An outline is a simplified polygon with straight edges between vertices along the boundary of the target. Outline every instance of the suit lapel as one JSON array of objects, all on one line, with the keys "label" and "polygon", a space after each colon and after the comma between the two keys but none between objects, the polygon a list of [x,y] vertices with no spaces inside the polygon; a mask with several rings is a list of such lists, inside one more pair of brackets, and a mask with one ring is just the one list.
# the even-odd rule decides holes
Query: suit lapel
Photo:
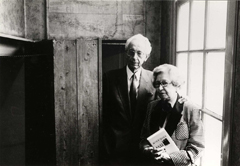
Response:
[{"label": "suit lapel", "polygon": [[147,111],[140,108],[143,106],[141,104],[146,102],[148,102],[144,100],[146,100],[146,95],[149,95],[151,96],[152,94],[151,95],[149,93],[153,93],[153,88],[151,82],[151,78],[147,73],[145,69],[142,69],[142,73],[141,74],[139,87],[138,92],[137,104],[135,114],[133,118],[134,119],[134,123],[137,123],[139,119],[140,121],[139,115],[140,117],[141,113],[140,111]]},{"label": "suit lapel", "polygon": [[[139,87],[138,92],[138,101],[139,101],[141,101],[142,100],[144,95],[142,94],[145,94],[147,91],[148,81],[147,76],[148,78],[147,74],[146,74],[144,69],[143,68],[141,75]],[[138,103],[139,106],[139,102]]]},{"label": "suit lapel", "polygon": [[151,78],[152,78],[150,74],[149,76],[144,68],[142,71],[140,82],[138,94],[137,105],[137,109],[138,111],[140,106],[141,108],[141,103],[143,102],[147,102],[145,101],[146,99],[146,95],[154,96],[153,92],[154,93],[153,91],[155,90],[152,85]]},{"label": "suit lapel", "polygon": [[126,67],[125,67],[121,69],[120,68],[120,73],[117,79],[117,85],[119,96],[125,109],[124,109],[125,111],[125,113],[129,119],[130,117],[129,102],[128,87],[127,78]]}]

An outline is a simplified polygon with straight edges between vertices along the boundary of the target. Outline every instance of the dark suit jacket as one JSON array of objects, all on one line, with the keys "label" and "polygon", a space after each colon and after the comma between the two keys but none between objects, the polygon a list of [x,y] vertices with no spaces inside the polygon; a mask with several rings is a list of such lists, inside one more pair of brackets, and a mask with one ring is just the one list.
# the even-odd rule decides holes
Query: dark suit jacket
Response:
[{"label": "dark suit jacket", "polygon": [[128,86],[126,68],[125,66],[124,68],[116,70],[111,71],[105,74],[103,80],[103,122],[104,142],[104,146],[107,152],[108,156],[114,160],[118,160],[120,163],[129,160],[135,155],[136,156],[139,150],[140,135],[142,126],[146,115],[147,107],[148,103],[155,98],[155,89],[152,85],[152,72],[147,70],[143,69],[141,74],[136,109],[134,116],[131,112],[129,108]]}]

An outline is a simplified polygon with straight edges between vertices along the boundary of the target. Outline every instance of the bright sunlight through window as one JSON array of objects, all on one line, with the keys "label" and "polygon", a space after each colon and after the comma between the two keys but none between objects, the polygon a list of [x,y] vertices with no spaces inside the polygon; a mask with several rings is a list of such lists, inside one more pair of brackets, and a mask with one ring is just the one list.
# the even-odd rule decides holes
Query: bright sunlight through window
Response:
[{"label": "bright sunlight through window", "polygon": [[222,156],[221,148],[222,144],[222,126],[223,104],[224,80],[225,47],[227,8],[227,1],[194,0],[190,0],[185,2],[177,2],[177,26],[176,57],[176,64],[185,75],[186,79],[186,85],[183,87],[182,92],[189,96],[193,102],[199,105],[202,109],[202,117],[205,128],[205,144],[206,146],[204,155],[200,161],[200,165],[205,166],[221,166]]}]

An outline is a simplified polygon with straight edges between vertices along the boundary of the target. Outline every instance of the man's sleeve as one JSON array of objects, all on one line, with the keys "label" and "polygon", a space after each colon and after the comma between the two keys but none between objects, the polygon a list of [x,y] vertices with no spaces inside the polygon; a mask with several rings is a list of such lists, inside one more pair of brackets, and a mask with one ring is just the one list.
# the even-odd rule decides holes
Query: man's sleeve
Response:
[{"label": "man's sleeve", "polygon": [[104,73],[103,78],[103,101],[102,118],[102,123],[101,121],[102,127],[102,142],[100,145],[102,148],[101,154],[99,154],[103,157],[101,158],[107,160],[111,152],[112,147],[114,143],[112,137],[110,129],[110,125],[108,124],[110,116],[109,118],[109,114],[109,81],[106,73],[105,75]]}]

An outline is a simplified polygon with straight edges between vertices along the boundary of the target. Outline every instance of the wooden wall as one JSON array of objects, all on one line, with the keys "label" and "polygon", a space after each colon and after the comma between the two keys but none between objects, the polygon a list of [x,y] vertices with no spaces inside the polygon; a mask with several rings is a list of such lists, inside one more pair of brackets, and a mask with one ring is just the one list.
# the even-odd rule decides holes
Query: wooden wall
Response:
[{"label": "wooden wall", "polygon": [[58,40],[54,42],[54,75],[55,97],[56,135],[57,149],[57,165],[96,165],[98,158],[99,126],[99,96],[101,89],[98,88],[99,82],[99,73],[98,40],[91,40],[79,39],[77,40]]},{"label": "wooden wall", "polygon": [[85,1],[67,0],[0,0],[0,23],[3,23],[0,27],[0,33],[15,36],[36,40],[50,39],[65,40],[75,40],[82,37],[91,38],[101,38],[105,40],[125,40],[135,34],[140,33],[148,37],[153,47],[151,56],[145,64],[144,67],[151,70],[160,63],[161,47],[161,17],[166,18],[161,16],[161,1],[155,0],[154,1],[134,0],[118,1],[120,0],[106,1],[97,1],[91,0]]},{"label": "wooden wall", "polygon": [[148,37],[153,47],[151,56],[144,65],[145,68],[152,70],[156,66],[160,64],[160,54],[161,46],[160,48],[161,22],[160,16],[161,10],[161,1],[128,0],[124,1],[115,0],[111,1],[96,1],[92,0],[86,1],[79,1],[71,0],[67,1],[61,0],[47,0],[47,39],[56,39],[60,40],[64,39],[69,40],[74,40],[81,37],[90,38],[101,38],[105,40],[125,40],[132,36],[132,35],[140,33]]},{"label": "wooden wall", "polygon": [[[107,40],[125,40],[134,34],[141,33],[149,38],[153,48],[151,56],[145,64],[144,67],[151,70],[160,63],[160,34],[161,30],[160,25],[160,12],[161,1],[155,1],[134,0],[120,1],[116,0],[110,1],[99,1],[91,0],[87,1],[65,0],[0,0],[0,24],[0,33],[36,40],[40,40],[47,39],[54,40],[54,71],[55,105],[56,141],[57,165],[95,165],[98,157],[98,143],[99,131],[98,127],[100,119],[99,112],[99,106],[101,98],[101,92],[98,88],[101,84],[101,78],[98,74],[101,65],[100,61],[101,57],[97,41],[91,39],[101,38]],[[84,37],[90,40],[82,39]]]},{"label": "wooden wall", "polygon": [[116,0],[110,1],[96,1],[94,0],[84,1],[68,0],[70,1],[58,0],[47,0],[48,9],[48,13],[47,17],[48,21],[48,38],[63,38],[74,39],[77,37],[98,37],[108,39],[126,39],[134,34],[139,33],[145,34],[144,2],[143,0],[135,1],[136,0],[120,1]]},{"label": "wooden wall", "polygon": [[0,29],[0,33],[20,37],[36,40],[47,39],[45,38],[46,34],[46,1],[44,0],[1,0],[0,3],[0,22],[1,24]]}]

